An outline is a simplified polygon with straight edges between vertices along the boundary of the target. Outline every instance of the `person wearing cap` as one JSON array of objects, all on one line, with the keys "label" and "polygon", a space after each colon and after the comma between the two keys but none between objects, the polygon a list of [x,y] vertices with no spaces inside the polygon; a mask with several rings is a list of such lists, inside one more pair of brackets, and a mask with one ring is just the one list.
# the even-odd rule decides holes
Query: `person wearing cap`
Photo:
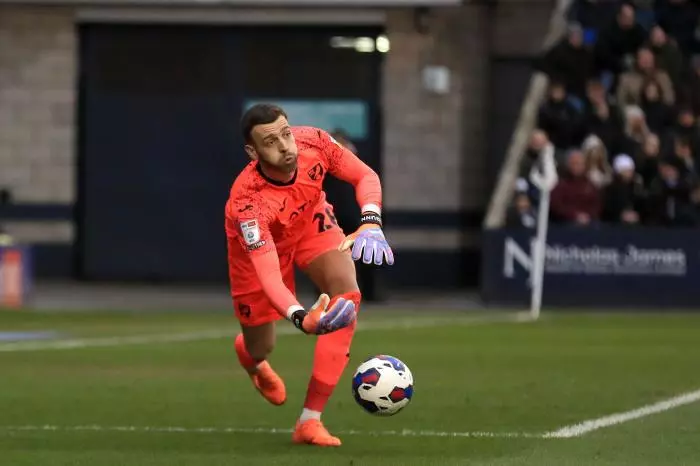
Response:
[{"label": "person wearing cap", "polygon": [[645,200],[645,195],[640,176],[635,171],[635,161],[627,154],[619,154],[613,159],[614,180],[606,189],[604,193],[604,206],[602,218],[605,222],[620,224],[638,224],[641,220],[641,215]]},{"label": "person wearing cap", "polygon": [[569,151],[566,160],[566,170],[551,193],[551,211],[552,219],[559,222],[584,226],[596,223],[599,218],[601,209],[601,197],[599,191],[587,177],[585,158],[580,150],[574,149]]}]

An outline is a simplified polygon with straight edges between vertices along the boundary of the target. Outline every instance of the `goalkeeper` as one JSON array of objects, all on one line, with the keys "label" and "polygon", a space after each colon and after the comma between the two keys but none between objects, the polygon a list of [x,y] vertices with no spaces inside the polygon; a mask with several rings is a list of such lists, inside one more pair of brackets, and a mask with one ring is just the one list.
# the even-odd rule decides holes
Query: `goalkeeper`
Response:
[{"label": "goalkeeper", "polygon": [[[312,373],[302,411],[291,438],[296,443],[338,447],[342,442],[326,430],[321,421],[321,415],[347,364],[361,299],[353,259],[377,265],[394,263],[393,254],[382,232],[381,211],[381,186],[377,174],[351,152],[341,146],[323,130],[310,127],[291,127],[284,111],[277,106],[261,104],[252,107],[243,116],[241,125],[247,153],[251,161],[233,183],[225,212],[230,284],[236,315],[243,331],[235,339],[235,349],[240,363],[249,374],[255,387],[271,404],[280,405],[286,401],[285,385],[266,360],[275,345],[275,322],[286,318],[302,332],[317,335]],[[362,213],[361,227],[346,238],[336,223],[332,207],[326,200],[322,185],[327,172],[353,185]],[[307,310],[295,298],[294,265],[304,271],[322,292],[316,303]]]}]

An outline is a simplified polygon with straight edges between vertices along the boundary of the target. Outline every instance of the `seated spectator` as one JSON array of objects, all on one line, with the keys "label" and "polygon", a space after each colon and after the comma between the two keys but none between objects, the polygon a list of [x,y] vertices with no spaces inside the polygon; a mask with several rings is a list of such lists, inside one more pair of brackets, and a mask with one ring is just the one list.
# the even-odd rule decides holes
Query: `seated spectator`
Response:
[{"label": "seated spectator", "polygon": [[683,70],[683,56],[675,42],[669,40],[663,28],[657,25],[652,28],[649,38],[650,37],[648,46],[654,55],[656,64],[659,69],[667,72],[673,84],[674,88],[678,88],[681,82],[681,78]]},{"label": "seated spectator", "polygon": [[675,140],[680,137],[685,139],[689,143],[694,157],[700,156],[700,131],[696,124],[696,119],[692,109],[688,106],[682,106],[678,111],[675,124],[668,129],[664,135],[662,143],[662,152],[667,154],[675,150]]},{"label": "seated spectator", "polygon": [[586,161],[586,171],[589,179],[597,189],[601,189],[608,185],[612,180],[613,175],[612,170],[608,161],[608,157],[607,150],[601,139],[594,135],[590,135],[583,142],[582,148]]},{"label": "seated spectator", "polygon": [[606,189],[604,193],[604,207],[602,217],[604,221],[617,224],[639,224],[644,206],[645,199],[643,186],[641,178],[635,171],[635,164],[632,158],[626,154],[621,154],[616,156],[613,162],[615,174],[614,180]]},{"label": "seated spectator", "polygon": [[538,127],[545,131],[549,136],[549,138],[556,148],[565,149],[577,145],[580,141],[580,118],[579,113],[575,107],[567,100],[567,96],[565,88],[563,84],[558,82],[553,82],[550,86],[548,98],[539,111],[538,120]]},{"label": "seated spectator", "polygon": [[565,223],[581,225],[590,225],[599,219],[601,208],[601,200],[599,191],[590,181],[587,176],[584,155],[578,150],[571,150],[567,158],[567,171],[561,178],[551,194],[551,213],[553,220]]},{"label": "seated spectator", "polygon": [[673,123],[673,111],[672,107],[664,102],[662,92],[660,87],[656,81],[647,79],[643,85],[641,101],[641,108],[644,112],[647,124],[651,131],[658,134],[663,134],[667,127]]},{"label": "seated spectator", "polygon": [[698,21],[698,10],[697,6],[694,2],[686,0],[655,0],[655,11],[658,24],[674,39],[683,53],[687,56],[693,47],[695,40],[695,34]]},{"label": "seated spectator", "polygon": [[665,226],[689,226],[693,224],[685,215],[691,207],[690,192],[693,186],[693,181],[688,177],[682,175],[682,166],[679,166],[678,160],[673,158],[659,160],[659,173],[651,184],[648,195],[646,209],[646,224]]},{"label": "seated spectator", "polygon": [[600,68],[617,74],[629,69],[632,63],[634,54],[646,39],[646,31],[636,22],[634,6],[629,3],[624,3],[620,8],[614,21],[608,26],[601,30],[595,49],[596,60]]},{"label": "seated spectator", "polygon": [[546,133],[540,129],[535,129],[531,135],[529,143],[521,162],[520,173],[521,177],[527,178],[533,165],[536,163],[539,158],[541,151],[546,147],[549,142],[549,140]]},{"label": "seated spectator", "polygon": [[602,140],[606,147],[611,148],[616,147],[619,143],[622,132],[623,122],[619,108],[612,102],[600,80],[594,79],[587,82],[587,98],[584,110],[584,121],[583,126],[587,131],[596,135]]},{"label": "seated spectator", "polygon": [[690,196],[690,204],[688,208],[686,216],[687,216],[689,224],[696,227],[700,225],[700,183],[692,189]]},{"label": "seated spectator", "polygon": [[584,98],[586,80],[593,74],[593,54],[591,50],[583,45],[583,32],[580,25],[574,23],[568,26],[568,35],[547,52],[543,57],[541,68],[552,80],[560,82],[566,86],[567,92],[580,98]]},{"label": "seated spectator", "polygon": [[673,156],[677,161],[677,165],[680,170],[682,175],[689,176],[697,176],[698,172],[696,163],[694,159],[691,147],[689,140],[682,136],[677,136],[674,141],[674,147]]},{"label": "seated spectator", "polygon": [[536,228],[537,222],[537,214],[526,191],[517,190],[513,202],[513,204],[509,210],[506,219],[506,225],[511,228]]},{"label": "seated spectator", "polygon": [[680,101],[685,103],[691,107],[695,115],[700,115],[700,55],[697,55],[692,58],[689,71],[686,75],[680,88]]},{"label": "seated spectator", "polygon": [[618,149],[624,149],[623,153],[632,154],[635,158],[639,153],[643,144],[647,137],[651,133],[647,125],[645,116],[641,108],[634,106],[625,107],[625,124],[624,133]]},{"label": "seated spectator", "polygon": [[657,175],[660,155],[660,140],[656,134],[648,134],[644,142],[640,155],[637,159],[636,165],[637,167],[637,171],[642,178],[644,187],[648,189],[651,183]]},{"label": "seated spectator", "polygon": [[668,105],[673,105],[675,98],[675,93],[672,82],[666,72],[656,67],[654,56],[651,50],[647,48],[640,48],[637,53],[636,64],[635,68],[622,74],[620,78],[617,90],[617,102],[621,105],[639,105],[641,102],[643,84],[648,80],[652,80],[657,82],[661,90],[661,95],[664,102]]}]

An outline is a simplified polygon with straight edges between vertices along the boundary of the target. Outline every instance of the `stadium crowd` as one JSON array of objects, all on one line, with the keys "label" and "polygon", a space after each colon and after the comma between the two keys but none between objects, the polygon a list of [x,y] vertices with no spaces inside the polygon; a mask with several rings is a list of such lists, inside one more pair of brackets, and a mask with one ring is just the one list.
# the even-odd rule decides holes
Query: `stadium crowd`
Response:
[{"label": "stadium crowd", "polygon": [[567,35],[541,57],[537,67],[549,76],[548,94],[538,113],[537,128],[532,135],[523,162],[508,220],[510,226],[535,227],[538,192],[530,183],[528,175],[543,148],[552,143],[560,179],[551,194],[551,222],[583,225],[614,224],[700,227],[700,33],[700,0],[655,0],[653,5],[637,5],[607,0],[578,0],[572,7]]}]

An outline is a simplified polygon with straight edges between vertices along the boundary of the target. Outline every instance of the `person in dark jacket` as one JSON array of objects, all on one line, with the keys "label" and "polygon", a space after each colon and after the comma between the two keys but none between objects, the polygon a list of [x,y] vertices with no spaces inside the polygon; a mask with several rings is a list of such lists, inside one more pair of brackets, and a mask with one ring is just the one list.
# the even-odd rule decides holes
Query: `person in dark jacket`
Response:
[{"label": "person in dark jacket", "polygon": [[620,8],[614,21],[607,27],[601,31],[595,50],[596,60],[600,68],[618,74],[629,69],[634,60],[634,55],[639,47],[645,42],[647,35],[645,31],[636,21],[634,5],[625,2]]},{"label": "person in dark jacket", "polygon": [[606,189],[604,193],[604,206],[602,218],[607,222],[617,224],[636,224],[640,222],[645,200],[644,188],[641,177],[636,173],[634,160],[628,154],[620,154],[613,160],[613,167],[615,174],[613,181]]},{"label": "person in dark jacket", "polygon": [[685,75],[679,92],[679,101],[684,102],[691,107],[695,115],[700,115],[700,54],[692,57],[688,71]]},{"label": "person in dark jacket", "polygon": [[681,138],[687,141],[690,145],[693,157],[700,157],[700,131],[697,126],[696,118],[691,108],[686,105],[679,108],[676,119],[675,124],[669,127],[665,133],[662,141],[663,153],[668,154],[675,151],[676,140]]},{"label": "person in dark jacket", "polygon": [[553,80],[563,83],[566,87],[568,93],[582,99],[585,95],[586,80],[593,74],[594,57],[591,50],[583,44],[583,31],[579,24],[574,23],[569,25],[567,36],[547,52],[542,59],[541,69]]},{"label": "person in dark jacket", "polygon": [[672,107],[664,102],[662,91],[660,85],[654,79],[646,79],[642,87],[641,104],[641,108],[645,114],[647,125],[652,132],[658,134],[663,134],[670,125],[672,125],[674,117],[674,112]]},{"label": "person in dark jacket", "polygon": [[583,125],[589,133],[594,134],[600,138],[608,150],[617,151],[622,137],[624,123],[622,114],[619,108],[611,99],[600,80],[596,79],[588,80],[587,87],[587,98],[584,107]]},{"label": "person in dark jacket", "polygon": [[658,68],[667,72],[675,88],[680,87],[683,70],[684,59],[682,54],[674,40],[669,39],[662,26],[656,25],[650,30],[648,46],[655,56],[655,61]]},{"label": "person in dark jacket", "polygon": [[677,42],[679,47],[684,54],[688,55],[692,49],[695,41],[695,33],[698,22],[698,8],[695,2],[687,0],[655,0],[655,11],[658,23]]},{"label": "person in dark jacket", "polygon": [[538,127],[545,131],[556,148],[565,149],[576,146],[581,142],[581,116],[578,110],[568,101],[565,87],[562,83],[554,81],[550,86],[548,98],[539,110],[538,119]]},{"label": "person in dark jacket", "polygon": [[692,178],[683,175],[683,166],[677,159],[672,157],[659,160],[659,174],[651,183],[646,207],[645,224],[664,226],[693,226],[692,219],[688,219],[686,214],[692,207],[690,195],[694,183]]},{"label": "person in dark jacket", "polygon": [[571,150],[567,158],[567,172],[562,176],[551,194],[551,214],[554,221],[584,226],[593,224],[599,219],[601,210],[601,197],[599,191],[587,177],[585,159],[580,150]]},{"label": "person in dark jacket", "polygon": [[655,134],[651,133],[646,137],[640,153],[636,158],[637,171],[642,178],[645,189],[648,189],[654,179],[657,177],[658,171],[661,147],[659,137]]}]

